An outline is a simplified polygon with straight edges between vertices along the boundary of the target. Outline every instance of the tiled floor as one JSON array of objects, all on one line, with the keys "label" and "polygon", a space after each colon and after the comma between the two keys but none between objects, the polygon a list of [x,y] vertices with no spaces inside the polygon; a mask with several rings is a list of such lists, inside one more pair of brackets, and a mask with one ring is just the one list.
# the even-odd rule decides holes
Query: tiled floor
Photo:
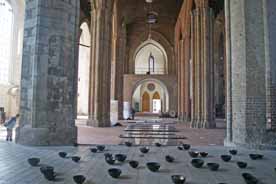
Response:
[{"label": "tiled floor", "polygon": [[[139,161],[140,165],[138,169],[130,168],[127,162],[113,166],[122,170],[122,176],[118,179],[113,179],[107,174],[107,170],[112,167],[105,162],[103,153],[91,153],[88,147],[83,146],[75,148],[76,147],[27,147],[5,142],[0,140],[0,184],[51,184],[55,183],[62,184],[73,184],[72,175],[81,174],[87,177],[85,184],[168,184],[172,183],[170,176],[176,174],[181,174],[187,177],[187,184],[217,184],[221,182],[232,184],[246,184],[241,176],[242,172],[248,172],[253,174],[259,179],[261,184],[276,184],[276,173],[273,168],[276,167],[276,152],[268,151],[256,152],[264,154],[264,159],[253,161],[248,157],[248,153],[256,151],[240,149],[238,155],[233,157],[232,161],[226,163],[221,160],[219,156],[228,152],[229,149],[221,146],[213,146],[191,147],[195,150],[205,151],[209,152],[209,156],[203,160],[206,162],[216,162],[220,164],[220,169],[217,171],[211,171],[205,166],[199,169],[193,168],[190,163],[191,159],[187,152],[178,150],[175,146],[163,147],[151,147],[149,152],[142,157],[138,147],[112,146],[107,146],[106,149],[111,153],[123,153],[127,155],[128,159],[133,159]],[[58,175],[56,182],[50,182],[45,179],[40,172],[38,167],[31,167],[27,162],[28,157],[40,157],[41,163],[53,166]],[[80,163],[75,163],[68,159],[63,159],[58,156],[58,151],[65,151],[71,155],[77,155],[82,157]],[[155,173],[150,172],[145,166],[146,163],[151,161],[158,161],[161,165],[160,171]],[[235,163],[239,160],[248,162],[248,169],[239,169]],[[168,153],[177,159],[174,163],[167,163],[164,158]]]}]

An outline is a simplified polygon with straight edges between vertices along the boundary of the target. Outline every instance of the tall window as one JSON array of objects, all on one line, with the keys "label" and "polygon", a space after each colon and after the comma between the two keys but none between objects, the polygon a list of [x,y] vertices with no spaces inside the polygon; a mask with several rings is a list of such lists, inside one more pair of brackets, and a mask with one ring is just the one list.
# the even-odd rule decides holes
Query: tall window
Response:
[{"label": "tall window", "polygon": [[13,18],[13,14],[12,9],[9,3],[5,0],[0,0],[0,23],[1,27],[0,32],[0,77],[0,83],[3,84],[7,84],[9,81],[9,74],[10,64],[11,52],[12,34]]}]

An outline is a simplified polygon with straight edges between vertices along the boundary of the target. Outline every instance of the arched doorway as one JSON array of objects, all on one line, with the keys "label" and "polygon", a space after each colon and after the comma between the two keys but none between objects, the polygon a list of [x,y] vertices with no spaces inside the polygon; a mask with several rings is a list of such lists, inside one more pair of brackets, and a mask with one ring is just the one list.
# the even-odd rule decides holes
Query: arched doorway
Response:
[{"label": "arched doorway", "polygon": [[87,118],[88,114],[89,91],[90,61],[90,33],[88,25],[85,21],[84,23],[82,23],[80,27],[81,29],[81,33],[79,45],[79,52],[78,79],[78,99],[77,110],[78,118]]},{"label": "arched doorway", "polygon": [[168,112],[169,110],[169,96],[167,88],[161,81],[154,79],[146,79],[137,83],[133,90],[132,97],[132,108],[137,112],[145,113],[146,112],[155,114],[163,112]]},{"label": "arched doorway", "polygon": [[149,92],[144,92],[144,94],[142,96],[142,112],[150,112],[150,97],[148,93]]},{"label": "arched doorway", "polygon": [[0,34],[1,39],[0,40],[0,107],[5,113],[7,118],[13,116],[19,112],[19,102],[21,74],[22,54],[23,40],[24,32],[23,34],[24,24],[24,17],[25,5],[23,0],[12,1],[8,0],[0,0],[0,21],[1,25]]}]

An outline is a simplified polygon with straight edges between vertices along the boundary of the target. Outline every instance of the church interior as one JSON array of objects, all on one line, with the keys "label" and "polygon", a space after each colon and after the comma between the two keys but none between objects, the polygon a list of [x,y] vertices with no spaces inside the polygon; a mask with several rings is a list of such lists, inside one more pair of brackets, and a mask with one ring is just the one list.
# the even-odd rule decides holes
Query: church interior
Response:
[{"label": "church interior", "polygon": [[111,183],[134,184],[163,184],[167,183],[184,184],[230,183],[239,184],[273,184],[276,180],[276,73],[276,35],[276,1],[272,0],[0,0],[0,171],[0,184],[48,184],[57,182],[63,184],[107,184]]}]

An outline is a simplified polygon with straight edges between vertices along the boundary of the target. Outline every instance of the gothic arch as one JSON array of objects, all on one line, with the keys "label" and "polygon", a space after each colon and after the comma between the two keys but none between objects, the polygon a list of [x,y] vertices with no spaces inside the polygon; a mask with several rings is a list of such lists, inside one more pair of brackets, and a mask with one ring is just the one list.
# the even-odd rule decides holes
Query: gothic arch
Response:
[{"label": "gothic arch", "polygon": [[[173,45],[167,40],[167,38],[160,33],[155,31],[151,31],[151,39],[160,44],[164,49],[167,55],[169,65],[168,68],[168,73],[170,74],[174,74],[175,72],[175,66]],[[141,34],[131,46],[131,47],[129,50],[129,63],[130,69],[129,67],[130,73],[134,73],[135,64],[135,60],[132,58],[135,58],[135,54],[137,49],[143,42],[147,41],[148,37],[148,36],[147,32],[145,32]]]}]

